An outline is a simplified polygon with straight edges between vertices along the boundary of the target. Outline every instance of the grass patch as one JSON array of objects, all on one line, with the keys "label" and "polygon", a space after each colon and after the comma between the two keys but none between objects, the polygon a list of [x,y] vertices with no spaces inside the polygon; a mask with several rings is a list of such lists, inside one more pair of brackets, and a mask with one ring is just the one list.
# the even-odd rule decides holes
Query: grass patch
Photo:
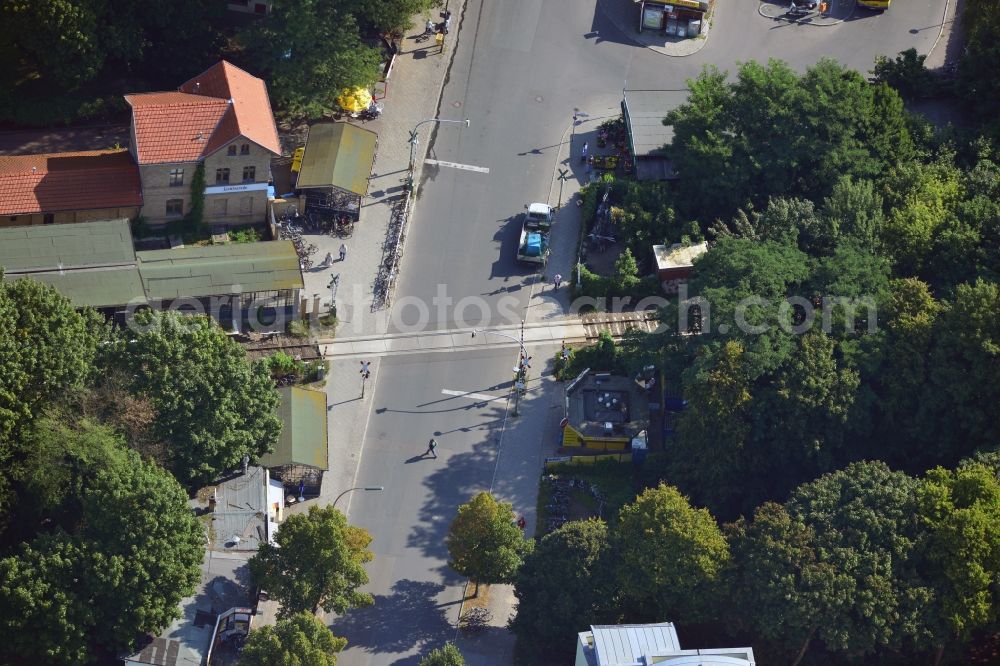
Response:
[{"label": "grass patch", "polygon": [[262,240],[262,234],[260,230],[250,225],[230,229],[228,233],[230,241],[234,243],[254,243]]}]

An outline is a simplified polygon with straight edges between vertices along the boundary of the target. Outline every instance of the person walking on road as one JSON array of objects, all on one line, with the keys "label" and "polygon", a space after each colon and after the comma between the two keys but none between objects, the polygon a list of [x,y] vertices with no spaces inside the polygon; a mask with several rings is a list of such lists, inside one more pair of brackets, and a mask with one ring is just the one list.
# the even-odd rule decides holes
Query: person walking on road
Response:
[{"label": "person walking on road", "polygon": [[582,148],[580,161],[584,163],[587,159],[589,145],[586,141]]},{"label": "person walking on road", "polygon": [[342,243],[339,249],[339,253],[340,261],[342,262],[346,260],[347,249],[345,244]]},{"label": "person walking on road", "polygon": [[557,291],[561,287],[561,283],[563,278],[561,274],[558,273],[553,276],[553,286]]},{"label": "person walking on road", "polygon": [[428,444],[427,450],[424,455],[430,455],[437,459],[436,451],[437,443],[435,439],[431,438]]}]

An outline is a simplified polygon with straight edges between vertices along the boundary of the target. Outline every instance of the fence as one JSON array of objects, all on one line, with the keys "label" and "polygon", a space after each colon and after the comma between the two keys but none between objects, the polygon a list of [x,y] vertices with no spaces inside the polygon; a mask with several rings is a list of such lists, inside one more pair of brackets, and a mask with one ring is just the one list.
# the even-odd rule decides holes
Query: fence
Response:
[{"label": "fence", "polygon": [[556,465],[563,464],[593,464],[600,461],[609,460],[621,463],[632,463],[632,453],[621,453],[617,454],[611,454],[558,456],[545,458],[544,465],[546,469]]}]

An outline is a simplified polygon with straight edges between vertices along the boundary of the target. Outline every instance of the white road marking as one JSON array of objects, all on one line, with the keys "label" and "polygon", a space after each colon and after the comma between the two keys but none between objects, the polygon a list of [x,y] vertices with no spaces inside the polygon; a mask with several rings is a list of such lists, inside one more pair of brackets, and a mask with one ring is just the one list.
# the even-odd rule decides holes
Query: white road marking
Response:
[{"label": "white road marking", "polygon": [[441,394],[458,397],[464,397],[479,402],[491,401],[504,402],[508,401],[506,397],[499,397],[478,393],[473,393],[462,391],[443,389]]},{"label": "white road marking", "polygon": [[489,173],[489,168],[446,161],[441,161],[428,158],[423,161],[426,164],[434,165],[482,173]]}]

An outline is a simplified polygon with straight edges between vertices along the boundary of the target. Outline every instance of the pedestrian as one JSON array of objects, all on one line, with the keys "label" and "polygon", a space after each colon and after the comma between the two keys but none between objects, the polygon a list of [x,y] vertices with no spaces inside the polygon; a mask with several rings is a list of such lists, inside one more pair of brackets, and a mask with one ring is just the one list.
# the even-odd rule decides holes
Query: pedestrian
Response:
[{"label": "pedestrian", "polygon": [[323,268],[329,268],[334,261],[332,253],[328,252],[325,257],[323,263]]},{"label": "pedestrian", "polygon": [[425,34],[429,35],[435,32],[435,25],[433,21],[429,17],[425,25]]},{"label": "pedestrian", "polygon": [[526,520],[524,516],[523,515],[518,518],[516,523],[518,527],[522,530],[524,530],[526,526]]},{"label": "pedestrian", "polygon": [[436,451],[437,443],[435,439],[431,438],[429,441],[427,450],[424,455],[430,454],[435,458],[437,458]]},{"label": "pedestrian", "polygon": [[554,289],[560,289],[562,280],[563,279],[561,274],[558,273],[554,275],[553,280]]},{"label": "pedestrian", "polygon": [[339,249],[339,253],[340,259],[341,262],[345,261],[346,257],[347,251],[346,245],[342,243]]},{"label": "pedestrian", "polygon": [[584,163],[587,159],[589,145],[586,141],[582,148],[581,153],[581,157],[580,161]]},{"label": "pedestrian", "polygon": [[450,12],[447,14],[443,23],[443,27],[442,31],[444,34],[448,34],[450,28],[451,18]]}]

